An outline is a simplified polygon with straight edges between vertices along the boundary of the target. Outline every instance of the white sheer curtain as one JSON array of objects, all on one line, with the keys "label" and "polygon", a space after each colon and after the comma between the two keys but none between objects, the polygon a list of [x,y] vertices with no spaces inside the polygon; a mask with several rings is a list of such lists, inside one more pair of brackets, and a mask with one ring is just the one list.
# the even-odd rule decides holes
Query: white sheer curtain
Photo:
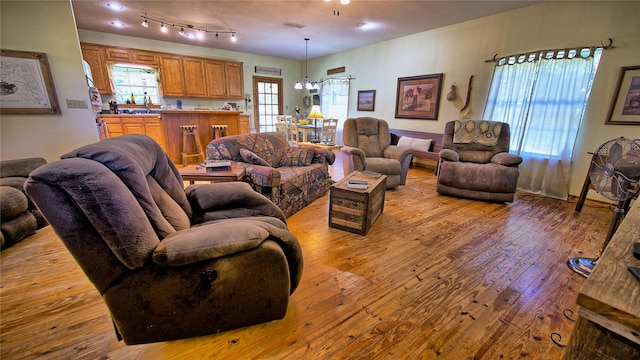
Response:
[{"label": "white sheer curtain", "polygon": [[326,118],[333,118],[338,119],[338,125],[336,135],[336,143],[343,146],[342,135],[344,122],[347,118],[348,114],[349,90],[350,86],[350,79],[327,79],[322,82],[320,103],[322,115]]},{"label": "white sheer curtain", "polygon": [[501,59],[495,69],[490,91],[483,118],[495,121],[502,121],[510,124],[511,132],[510,151],[523,157],[523,163],[519,166],[520,174],[518,186],[522,190],[564,200],[568,199],[569,173],[574,145],[587,102],[601,49],[586,49],[560,50],[538,52]]}]

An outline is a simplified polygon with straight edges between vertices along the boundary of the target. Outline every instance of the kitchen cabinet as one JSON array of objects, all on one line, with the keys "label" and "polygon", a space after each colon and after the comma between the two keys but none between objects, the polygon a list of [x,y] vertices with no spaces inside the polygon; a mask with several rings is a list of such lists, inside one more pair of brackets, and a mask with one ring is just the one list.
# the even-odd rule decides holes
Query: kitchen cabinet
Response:
[{"label": "kitchen cabinet", "polygon": [[132,58],[131,53],[129,49],[109,47],[105,47],[105,56],[107,61],[119,63],[132,63]]},{"label": "kitchen cabinet", "polygon": [[132,62],[135,64],[146,65],[153,67],[158,67],[158,57],[157,53],[141,50],[132,50],[131,55]]},{"label": "kitchen cabinet", "polygon": [[98,45],[82,43],[81,48],[83,58],[90,66],[95,88],[102,94],[112,94],[113,92],[107,66],[103,47]]},{"label": "kitchen cabinet", "polygon": [[210,59],[204,61],[205,71],[205,75],[207,90],[207,97],[211,98],[215,98],[224,99],[227,94],[226,88],[225,69],[225,62],[217,60],[208,60]]},{"label": "kitchen cabinet", "polygon": [[240,115],[239,118],[239,130],[240,134],[249,134],[250,132],[250,115]]},{"label": "kitchen cabinet", "polygon": [[111,138],[128,134],[142,134],[147,135],[154,139],[165,150],[166,143],[161,118],[158,114],[101,114],[98,120],[99,122],[103,122],[107,129],[108,133],[105,137]]},{"label": "kitchen cabinet", "polygon": [[204,60],[197,58],[190,58],[186,57],[182,59],[184,75],[184,80],[186,95],[188,97],[196,97],[203,98],[207,97],[207,91]]},{"label": "kitchen cabinet", "polygon": [[231,99],[244,99],[244,91],[243,68],[243,63],[235,62],[225,62],[225,74],[227,95],[226,98]]},{"label": "kitchen cabinet", "polygon": [[181,56],[173,55],[161,54],[159,58],[160,62],[160,75],[162,87],[162,95],[169,97],[181,97],[186,96],[186,93],[183,69],[183,59]]}]

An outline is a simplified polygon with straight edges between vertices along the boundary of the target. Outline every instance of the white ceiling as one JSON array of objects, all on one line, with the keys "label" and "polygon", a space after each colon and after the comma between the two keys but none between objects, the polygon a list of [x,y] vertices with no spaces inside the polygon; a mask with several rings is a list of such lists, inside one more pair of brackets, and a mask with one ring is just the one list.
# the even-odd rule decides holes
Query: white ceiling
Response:
[{"label": "white ceiling", "polygon": [[[323,0],[247,1],[185,1],[71,0],[78,28],[96,31],[256,54],[301,60],[305,58],[305,38],[309,38],[308,49],[309,59],[336,53],[371,44],[495,14],[535,4],[545,0],[532,0],[528,1],[510,0],[491,1],[473,0],[466,1],[404,0],[351,0],[350,5],[340,5],[338,0],[327,2]],[[214,31],[206,33],[204,39],[190,39],[178,34],[179,26],[171,28],[170,24],[190,25],[196,28]],[[159,32],[160,23],[149,20],[149,28],[141,26],[145,13],[151,19],[161,20],[170,30],[166,33]],[[230,42],[230,34],[219,34],[219,39],[215,38],[215,30],[236,31],[237,43]],[[107,7],[108,2],[124,5],[124,10],[115,11]],[[126,25],[122,28],[114,28],[112,21],[120,21]],[[288,26],[284,23],[301,24],[302,28]],[[191,31],[185,26],[185,33]]]}]

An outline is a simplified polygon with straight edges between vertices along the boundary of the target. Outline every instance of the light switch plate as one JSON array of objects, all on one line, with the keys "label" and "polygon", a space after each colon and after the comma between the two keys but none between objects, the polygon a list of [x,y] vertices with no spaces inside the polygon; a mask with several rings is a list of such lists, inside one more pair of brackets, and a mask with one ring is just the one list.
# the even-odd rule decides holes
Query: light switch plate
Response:
[{"label": "light switch plate", "polygon": [[88,108],[87,102],[84,100],[78,100],[66,99],[67,108],[75,108],[84,109]]}]

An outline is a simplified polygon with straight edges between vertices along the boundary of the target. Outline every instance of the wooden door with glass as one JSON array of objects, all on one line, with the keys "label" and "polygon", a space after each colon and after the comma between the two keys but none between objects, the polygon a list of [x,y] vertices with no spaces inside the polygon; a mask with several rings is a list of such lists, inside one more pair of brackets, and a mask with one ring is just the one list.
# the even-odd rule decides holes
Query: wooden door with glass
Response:
[{"label": "wooden door with glass", "polygon": [[283,113],[283,100],[282,89],[283,80],[279,78],[259,77],[254,75],[253,80],[254,115],[256,132],[273,132],[277,131],[276,126],[278,122],[277,117]]}]

